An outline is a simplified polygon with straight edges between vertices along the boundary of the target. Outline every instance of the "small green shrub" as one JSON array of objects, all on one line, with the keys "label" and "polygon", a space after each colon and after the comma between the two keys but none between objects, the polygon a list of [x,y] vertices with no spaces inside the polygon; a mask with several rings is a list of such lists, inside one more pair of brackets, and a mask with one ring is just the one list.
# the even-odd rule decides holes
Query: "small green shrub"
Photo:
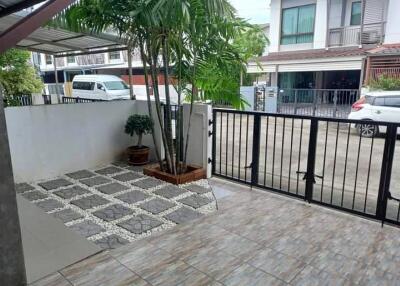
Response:
[{"label": "small green shrub", "polygon": [[138,135],[138,140],[137,145],[138,147],[142,147],[142,138],[144,134],[149,134],[152,132],[153,128],[153,122],[151,118],[149,116],[145,115],[139,115],[135,114],[135,115],[130,116],[127,121],[125,127],[125,133],[131,135],[129,136],[133,136],[134,134]]},{"label": "small green shrub", "polygon": [[370,88],[374,90],[389,90],[387,91],[394,90],[400,90],[400,78],[397,78],[391,77],[387,75],[382,75],[376,80],[371,82],[370,84]]}]

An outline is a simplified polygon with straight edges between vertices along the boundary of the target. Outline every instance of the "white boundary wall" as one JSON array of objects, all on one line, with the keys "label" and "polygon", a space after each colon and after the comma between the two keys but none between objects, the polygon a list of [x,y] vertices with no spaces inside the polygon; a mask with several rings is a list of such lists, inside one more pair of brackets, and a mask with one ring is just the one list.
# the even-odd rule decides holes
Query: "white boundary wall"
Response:
[{"label": "white boundary wall", "polygon": [[[17,107],[8,107],[5,111],[15,182],[29,182],[51,178],[81,169],[92,168],[121,159],[127,147],[136,143],[136,138],[132,138],[124,133],[124,126],[128,117],[133,114],[148,114],[147,101],[119,101],[117,102],[105,102]],[[188,159],[189,163],[211,168],[207,161],[211,154],[211,137],[208,137],[208,120],[212,118],[211,107],[206,105],[195,106],[192,122]],[[151,159],[155,160],[153,140],[151,135],[145,135],[143,143],[151,148]],[[157,142],[160,142],[160,127],[155,125]],[[186,129],[188,116],[185,116],[184,129]],[[185,105],[185,114],[189,113],[189,106]],[[163,153],[162,146],[158,143],[161,155]],[[153,115],[157,114],[153,108]]]}]

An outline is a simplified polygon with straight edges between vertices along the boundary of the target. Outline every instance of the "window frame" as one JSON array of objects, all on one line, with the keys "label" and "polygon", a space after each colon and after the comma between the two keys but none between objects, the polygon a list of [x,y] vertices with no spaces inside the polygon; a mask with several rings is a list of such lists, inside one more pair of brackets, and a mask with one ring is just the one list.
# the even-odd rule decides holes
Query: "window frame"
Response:
[{"label": "window frame", "polygon": [[[351,3],[351,7],[350,20],[350,26],[357,26],[361,25],[361,20],[362,16],[361,18],[362,12],[362,1],[355,1]],[[353,13],[355,4],[359,4],[360,6],[360,15],[359,22],[357,23],[353,23]]]},{"label": "window frame", "polygon": [[[121,52],[119,51],[113,51],[108,53],[108,57],[110,61],[117,61],[121,60],[122,56],[121,58]],[[113,58],[112,54],[113,55],[116,55],[118,52],[118,58]]]},{"label": "window frame", "polygon": [[[281,13],[280,34],[280,45],[291,45],[302,44],[313,43],[314,39],[315,29],[316,9],[316,4],[314,3],[312,4],[308,4],[299,6],[295,6],[281,9]],[[300,8],[307,7],[312,7],[310,6],[314,7],[313,22],[312,32],[306,33],[298,33],[299,27],[299,14]],[[290,9],[297,9],[297,15],[296,30],[296,34],[284,35],[283,32],[284,11]],[[311,35],[313,39],[309,42],[304,42],[298,43],[298,37],[305,36],[307,35]],[[290,43],[288,44],[282,43],[282,41],[284,37],[295,37],[295,43]]]},{"label": "window frame", "polygon": [[[75,56],[69,55],[71,56],[67,56],[66,59],[67,64],[72,64],[76,63],[76,59]],[[73,61],[70,61],[70,59],[73,59]]]},{"label": "window frame", "polygon": [[[50,55],[45,54],[45,61],[46,65],[52,65],[53,63],[53,57]],[[49,61],[47,60],[50,59]]]}]

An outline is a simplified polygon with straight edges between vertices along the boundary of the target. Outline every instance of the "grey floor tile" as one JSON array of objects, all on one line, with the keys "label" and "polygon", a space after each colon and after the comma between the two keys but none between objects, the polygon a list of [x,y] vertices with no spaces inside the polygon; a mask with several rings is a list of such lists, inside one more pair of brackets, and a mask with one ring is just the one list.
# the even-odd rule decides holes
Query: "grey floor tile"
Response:
[{"label": "grey floor tile", "polygon": [[143,175],[136,173],[132,172],[128,172],[126,173],[120,174],[113,177],[113,179],[123,182],[126,182],[136,180],[143,177]]},{"label": "grey floor tile", "polygon": [[320,270],[311,266],[307,266],[291,281],[290,285],[299,286],[317,286],[324,285],[329,286],[344,285],[348,285],[348,286],[352,285],[349,281],[342,278],[340,276],[334,275],[322,270]]},{"label": "grey floor tile", "polygon": [[172,185],[167,185],[153,192],[156,194],[160,196],[164,197],[168,199],[173,198],[180,195],[184,194],[186,191],[185,189]]},{"label": "grey floor tile", "polygon": [[97,173],[103,175],[109,175],[113,174],[118,173],[124,170],[124,169],[113,166],[109,166],[95,171]]},{"label": "grey floor tile", "polygon": [[150,196],[147,194],[137,190],[134,190],[127,193],[117,196],[115,197],[118,199],[124,202],[129,204],[133,204],[144,200],[148,198]]},{"label": "grey floor tile", "polygon": [[242,286],[246,285],[259,286],[265,286],[286,285],[284,282],[252,266],[247,264],[243,264],[228,275],[222,282],[225,286]]},{"label": "grey floor tile", "polygon": [[30,191],[22,194],[23,197],[28,200],[31,201],[39,200],[44,199],[48,197],[49,196],[38,191]]},{"label": "grey floor tile", "polygon": [[129,243],[129,241],[120,237],[120,236],[113,234],[112,235],[104,237],[98,240],[94,241],[94,243],[101,247],[103,249],[115,249],[120,247]]},{"label": "grey floor tile", "polygon": [[157,198],[155,198],[151,200],[143,203],[139,205],[139,207],[145,210],[154,214],[158,214],[165,211],[170,208],[174,207],[176,204],[170,201],[165,200]]},{"label": "grey floor tile", "polygon": [[163,182],[157,179],[153,178],[147,178],[138,181],[131,184],[133,185],[140,188],[145,189],[151,189],[163,184],[164,184]]},{"label": "grey floor tile", "polygon": [[178,201],[180,202],[196,209],[208,204],[212,202],[212,200],[206,197],[205,197],[198,195],[193,195],[184,198]]},{"label": "grey floor tile", "polygon": [[192,184],[185,186],[185,188],[192,192],[194,192],[198,194],[203,194],[211,192],[211,190],[210,188],[206,188],[196,184]]},{"label": "grey floor tile", "polygon": [[35,204],[46,212],[47,212],[51,211],[55,209],[62,208],[64,207],[64,205],[58,201],[53,199],[48,199],[43,201],[42,201],[35,203]]},{"label": "grey floor tile", "polygon": [[26,183],[17,183],[19,184],[15,184],[15,189],[17,193],[23,193],[27,191],[30,191],[35,189],[36,188],[31,185]]},{"label": "grey floor tile", "polygon": [[109,206],[103,209],[99,209],[92,214],[99,218],[109,222],[114,220],[119,219],[125,216],[133,213],[133,210],[132,210],[122,205],[117,204]]},{"label": "grey floor tile", "polygon": [[82,218],[83,218],[83,215],[74,211],[73,210],[68,208],[68,209],[61,210],[56,212],[52,213],[53,216],[61,220],[65,223]]},{"label": "grey floor tile", "polygon": [[75,205],[85,210],[88,209],[98,206],[106,204],[110,202],[106,199],[100,196],[96,195],[93,195],[86,197],[76,200],[71,201],[71,204]]},{"label": "grey floor tile", "polygon": [[85,194],[90,193],[90,191],[83,188],[79,186],[74,186],[67,188],[56,191],[53,193],[60,197],[66,199],[70,199],[77,196]]},{"label": "grey floor tile", "polygon": [[56,179],[40,183],[38,185],[47,190],[51,190],[56,189],[61,187],[65,187],[71,185],[72,185],[72,183],[64,179],[60,178],[61,179]]},{"label": "grey floor tile", "polygon": [[133,171],[137,172],[142,173],[143,171],[144,166],[143,165],[139,166],[139,165],[137,166],[131,165],[124,168],[131,171]]},{"label": "grey floor tile", "polygon": [[68,279],[73,285],[91,285],[95,286],[127,285],[150,286],[147,282],[122,265],[106,253],[102,253],[88,259],[73,265],[61,271],[62,275]]},{"label": "grey floor tile", "polygon": [[81,170],[67,174],[65,175],[73,179],[78,180],[86,178],[89,178],[95,176],[95,174],[87,170]]},{"label": "grey floor tile", "polygon": [[117,162],[113,162],[112,165],[119,167],[126,168],[124,167],[128,167],[130,166],[127,162],[123,161],[115,161]]},{"label": "grey floor tile", "polygon": [[129,188],[121,184],[114,182],[113,182],[111,183],[97,187],[95,188],[99,191],[106,194],[112,194],[123,191],[128,189]]},{"label": "grey floor tile", "polygon": [[162,222],[154,218],[144,214],[140,214],[142,215],[136,215],[128,220],[122,222],[117,225],[135,234],[140,234],[159,226],[162,225]]},{"label": "grey floor tile", "polygon": [[198,218],[202,216],[202,214],[186,207],[182,207],[164,216],[167,219],[175,223],[179,224],[187,222]]},{"label": "grey floor tile", "polygon": [[104,177],[98,176],[96,177],[94,177],[82,180],[80,182],[90,187],[91,187],[107,183],[111,181],[110,179]]},{"label": "grey floor tile", "polygon": [[32,284],[29,285],[32,286],[72,286],[60,273],[56,272],[56,273],[50,275],[46,277],[39,280],[40,281],[35,282]]},{"label": "grey floor tile", "polygon": [[71,226],[69,226],[71,229],[75,231],[81,235],[85,237],[89,237],[102,232],[105,231],[102,227],[98,225],[91,221],[87,221],[89,220],[78,223]]},{"label": "grey floor tile", "polygon": [[258,251],[256,255],[248,261],[249,264],[258,268],[288,283],[301,271],[306,267],[306,263],[271,249],[266,248]]}]

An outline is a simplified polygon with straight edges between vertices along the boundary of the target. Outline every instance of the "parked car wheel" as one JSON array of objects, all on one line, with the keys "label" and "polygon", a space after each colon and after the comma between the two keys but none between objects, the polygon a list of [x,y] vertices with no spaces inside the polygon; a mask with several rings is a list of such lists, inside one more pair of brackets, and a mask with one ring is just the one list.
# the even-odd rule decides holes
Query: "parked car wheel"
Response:
[{"label": "parked car wheel", "polygon": [[370,138],[375,137],[378,133],[378,126],[371,124],[361,124],[357,126],[357,128],[359,135],[363,137]]}]

